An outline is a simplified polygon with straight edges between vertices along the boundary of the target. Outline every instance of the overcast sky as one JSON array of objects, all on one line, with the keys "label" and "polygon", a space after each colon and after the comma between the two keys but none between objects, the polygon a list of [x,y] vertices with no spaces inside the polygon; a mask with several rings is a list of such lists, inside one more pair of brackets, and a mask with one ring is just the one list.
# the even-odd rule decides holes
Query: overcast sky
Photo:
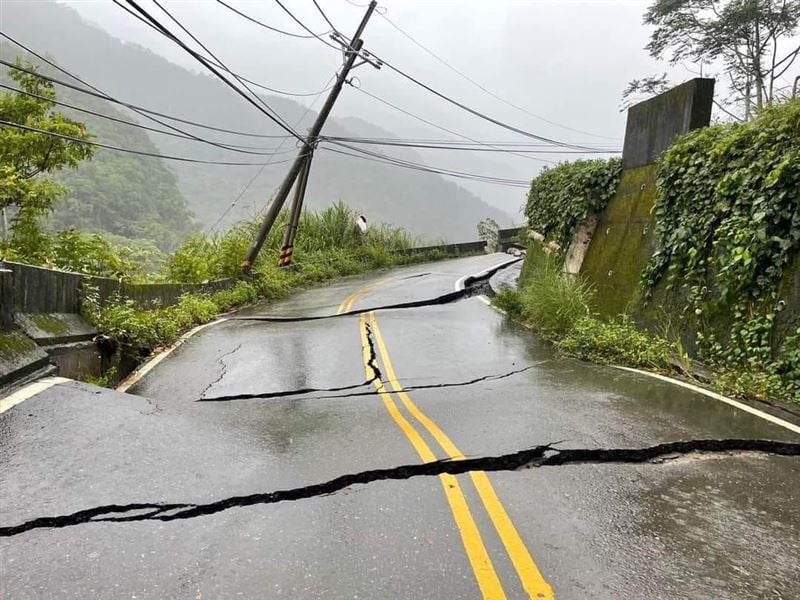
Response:
[{"label": "overcast sky", "polygon": [[[391,26],[380,14],[374,14],[364,34],[365,46],[405,71],[470,106],[519,127],[557,140],[621,147],[625,116],[619,112],[620,92],[632,78],[667,70],[643,51],[649,32],[642,24],[642,15],[649,2],[642,0],[381,0],[379,9],[388,19],[456,68],[496,94],[543,118],[537,119],[495,99],[444,66]],[[244,20],[213,0],[162,0],[165,6],[229,65],[243,75],[276,88],[296,92],[313,92],[321,89],[340,65],[341,55],[314,39],[297,39],[274,33]],[[366,64],[355,72],[363,88],[431,121],[479,140],[529,141],[457,109],[385,68],[377,71]],[[66,2],[86,18],[121,39],[142,45],[188,68],[197,70],[197,62],[107,0],[73,0]],[[433,133],[431,129],[347,87],[333,113],[339,116],[361,116],[405,138]],[[272,0],[227,0],[231,5],[267,23],[294,32],[303,32]],[[365,9],[348,0],[317,0],[336,27],[351,36]],[[502,163],[503,175],[530,179],[543,163],[505,155],[491,155],[488,160]],[[318,33],[330,29],[310,0],[283,0],[296,16]],[[427,163],[455,168],[463,158],[426,152]],[[494,204],[520,206],[518,190],[497,190],[502,199]],[[675,80],[690,79],[691,73],[673,69]],[[157,15],[159,9],[148,0],[141,0],[142,5]],[[491,201],[484,184],[474,184],[482,187],[481,196]],[[570,157],[552,155],[543,158],[557,160]]]},{"label": "overcast sky", "polygon": [[[625,120],[618,112],[620,91],[631,78],[659,70],[642,49],[649,33],[641,22],[647,1],[559,0],[384,0],[379,3],[390,20],[455,67],[503,97],[547,119],[601,135],[621,137]],[[322,88],[341,60],[334,51],[315,40],[295,39],[270,32],[245,21],[214,1],[165,0],[164,5],[210,46],[245,75],[281,89],[298,92],[311,92]],[[509,108],[457,76],[398,32],[381,15],[374,15],[364,35],[365,45],[410,73],[477,108],[547,135],[575,141],[598,139],[561,129]],[[357,74],[365,88],[453,128],[459,127],[469,134],[507,138],[506,132],[460,113],[389,71],[362,67]],[[72,0],[66,3],[117,37],[139,43],[193,70],[197,65],[190,57],[106,0]],[[290,31],[303,32],[274,2],[262,0],[228,0],[230,4],[263,21]],[[318,0],[336,27],[350,36],[365,10],[344,0]],[[345,93],[337,106],[337,114],[398,117],[359,93]],[[286,0],[285,4],[316,32],[329,29],[310,0]],[[158,13],[148,0],[142,0],[142,5]]]}]

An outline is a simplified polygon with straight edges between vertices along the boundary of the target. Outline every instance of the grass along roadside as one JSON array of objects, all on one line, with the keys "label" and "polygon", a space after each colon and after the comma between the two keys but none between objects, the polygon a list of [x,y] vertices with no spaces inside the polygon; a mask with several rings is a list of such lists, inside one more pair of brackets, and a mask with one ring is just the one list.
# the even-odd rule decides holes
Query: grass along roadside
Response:
[{"label": "grass along roadside", "polygon": [[550,260],[529,271],[519,289],[504,287],[495,296],[493,303],[511,318],[533,329],[543,338],[553,343],[560,352],[567,356],[598,363],[620,365],[666,372],[673,371],[675,359],[685,360],[678,345],[656,335],[640,331],[628,316],[622,315],[610,321],[602,321],[591,312],[592,288],[580,278],[564,274],[555,260]]},{"label": "grass along roadside", "polygon": [[755,370],[745,372],[716,365],[702,365],[690,359],[679,341],[640,329],[629,315],[620,315],[610,320],[603,320],[594,315],[591,310],[592,288],[579,278],[563,274],[554,259],[527,266],[518,289],[502,287],[491,302],[512,319],[534,330],[539,336],[553,344],[559,352],[566,356],[595,363],[640,369],[663,375],[671,375],[710,387],[723,395],[748,400],[764,401],[770,404],[797,401],[793,393],[775,394],[775,390],[782,387],[779,376],[767,369]]}]

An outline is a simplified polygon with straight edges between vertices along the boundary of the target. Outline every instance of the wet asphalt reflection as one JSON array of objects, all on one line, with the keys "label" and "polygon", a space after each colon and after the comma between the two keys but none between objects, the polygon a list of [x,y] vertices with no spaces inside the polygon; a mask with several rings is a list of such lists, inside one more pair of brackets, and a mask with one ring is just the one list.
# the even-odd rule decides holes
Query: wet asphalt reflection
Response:
[{"label": "wet asphalt reflection", "polygon": [[491,255],[404,268],[305,291],[286,301],[249,308],[245,314],[280,316],[335,315],[345,304],[357,314],[316,321],[287,322],[229,321],[205,329],[169,356],[125,395],[77,383],[59,384],[0,415],[0,596],[4,598],[548,598],[799,598],[797,558],[800,554],[800,458],[791,455],[798,436],[778,426],[697,393],[639,375],[565,359],[476,298],[358,316],[358,309],[424,300],[452,293],[456,280],[501,262],[503,255]]}]

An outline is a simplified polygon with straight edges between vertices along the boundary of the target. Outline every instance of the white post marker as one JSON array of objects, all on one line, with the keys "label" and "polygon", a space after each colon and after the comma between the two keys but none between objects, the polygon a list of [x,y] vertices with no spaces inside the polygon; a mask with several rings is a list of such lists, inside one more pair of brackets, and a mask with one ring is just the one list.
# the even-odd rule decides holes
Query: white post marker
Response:
[{"label": "white post marker", "polygon": [[359,215],[356,219],[356,224],[359,230],[362,235],[366,234],[367,228],[367,221],[365,215]]}]

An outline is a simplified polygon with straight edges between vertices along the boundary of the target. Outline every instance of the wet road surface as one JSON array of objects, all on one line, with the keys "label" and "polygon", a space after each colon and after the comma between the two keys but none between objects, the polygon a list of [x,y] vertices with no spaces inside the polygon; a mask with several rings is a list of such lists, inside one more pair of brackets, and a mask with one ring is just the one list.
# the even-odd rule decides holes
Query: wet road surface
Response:
[{"label": "wet road surface", "polygon": [[[0,593],[3,598],[667,598],[800,598],[800,458],[760,452],[671,453],[653,462],[574,463],[517,470],[476,471],[455,475],[398,471],[449,457],[451,466],[466,458],[508,455],[549,443],[563,449],[640,448],[682,440],[745,438],[800,442],[793,432],[705,396],[646,376],[561,358],[475,297],[452,303],[300,322],[226,321],[197,333],[124,394],[73,382],[59,383],[0,414]],[[306,291],[282,303],[252,307],[244,315],[315,316],[437,297],[452,292],[456,281],[505,260],[497,255],[409,267]]]}]

